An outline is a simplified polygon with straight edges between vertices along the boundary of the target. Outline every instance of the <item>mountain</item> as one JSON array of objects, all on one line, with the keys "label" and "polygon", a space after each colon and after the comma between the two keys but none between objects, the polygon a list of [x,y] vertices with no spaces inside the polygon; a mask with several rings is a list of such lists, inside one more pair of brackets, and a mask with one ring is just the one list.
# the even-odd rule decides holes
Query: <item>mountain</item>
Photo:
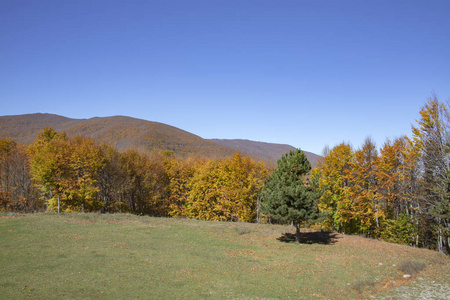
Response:
[{"label": "mountain", "polygon": [[[232,148],[251,155],[258,157],[263,160],[273,161],[277,161],[284,154],[291,150],[295,150],[296,148],[292,146],[284,144],[278,144],[262,142],[253,141],[240,139],[212,139],[210,140],[225,147]],[[316,165],[318,160],[321,156],[303,150],[311,164],[314,168]]]},{"label": "mountain", "polygon": [[35,114],[18,115],[6,116],[0,116],[0,139],[6,138],[10,138],[19,143],[30,144],[35,140],[39,132],[45,127],[51,127],[55,129],[58,127],[59,132],[61,127],[68,123],[76,122],[77,120],[72,119],[57,115],[49,114],[42,114],[39,113]]},{"label": "mountain", "polygon": [[124,150],[129,148],[133,148],[143,151],[150,152],[154,150],[170,150],[180,156],[199,155],[212,158],[231,156],[235,153],[234,149],[224,147],[218,144],[172,126],[156,122],[122,116],[104,117],[96,117],[89,119],[73,119],[51,114],[42,114],[33,114],[13,116],[0,116],[0,139],[5,138],[10,138],[20,143],[31,144],[44,127],[50,126],[58,132],[65,132],[69,137],[80,136],[91,138],[100,143],[104,142],[113,145],[119,150]]},{"label": "mountain", "polygon": [[[0,116],[0,139],[10,138],[19,143],[32,144],[44,127],[51,127],[58,132],[65,132],[69,137],[80,136],[91,138],[98,143],[107,143],[113,145],[119,150],[125,150],[129,148],[134,148],[141,151],[150,152],[154,150],[170,150],[179,156],[186,157],[190,155],[198,155],[210,158],[230,157],[238,150],[246,155],[266,161],[275,162],[285,153],[296,148],[286,145],[274,144],[244,140],[221,140],[217,139],[211,140],[204,139],[196,135],[166,124],[123,116],[101,117],[96,117],[88,119],[73,119],[57,115],[36,113],[32,114],[9,116]],[[306,152],[305,153],[313,166],[319,156],[312,153]]]}]

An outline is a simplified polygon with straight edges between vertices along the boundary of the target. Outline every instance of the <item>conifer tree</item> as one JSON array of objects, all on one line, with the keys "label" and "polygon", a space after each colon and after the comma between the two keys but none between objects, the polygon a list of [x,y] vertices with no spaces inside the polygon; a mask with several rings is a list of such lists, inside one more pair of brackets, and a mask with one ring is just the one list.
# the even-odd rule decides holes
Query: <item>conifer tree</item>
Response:
[{"label": "conifer tree", "polygon": [[312,222],[316,220],[319,215],[317,205],[318,194],[311,181],[306,178],[311,169],[311,165],[303,151],[297,149],[285,154],[277,161],[277,167],[267,180],[262,190],[262,197],[261,209],[262,213],[275,220],[287,223],[291,222],[296,228],[296,241],[300,243],[300,227],[303,222]]}]

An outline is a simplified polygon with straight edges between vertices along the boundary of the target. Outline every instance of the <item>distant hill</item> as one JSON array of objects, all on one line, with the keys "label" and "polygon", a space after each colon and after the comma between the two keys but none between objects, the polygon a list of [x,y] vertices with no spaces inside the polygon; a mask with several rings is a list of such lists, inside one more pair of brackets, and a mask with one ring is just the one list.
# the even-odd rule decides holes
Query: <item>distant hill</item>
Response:
[{"label": "distant hill", "polygon": [[[265,161],[275,162],[285,153],[296,148],[286,145],[274,144],[244,140],[207,140],[188,132],[166,124],[123,116],[101,117],[96,117],[88,119],[73,119],[57,115],[36,113],[32,114],[9,116],[0,116],[0,139],[9,138],[24,144],[31,144],[44,127],[52,127],[58,132],[65,132],[69,137],[80,136],[91,138],[97,142],[111,144],[121,151],[131,148],[146,152],[150,152],[154,150],[169,150],[182,157],[193,155],[198,155],[210,158],[230,157],[238,150],[245,155]],[[305,151],[313,166],[319,156]]]},{"label": "distant hill", "polygon": [[65,132],[69,137],[78,136],[88,137],[93,139],[99,143],[104,142],[115,146],[119,150],[125,150],[129,148],[134,148],[141,151],[166,150],[170,150],[180,156],[199,155],[211,158],[231,156],[235,153],[235,149],[227,148],[183,130],[165,124],[138,119],[124,116],[102,117],[96,117],[89,119],[73,119],[51,114],[37,114],[32,114],[12,116],[0,116],[0,139],[5,138],[11,138],[17,142],[27,144],[31,144],[44,127],[50,126],[58,132]]},{"label": "distant hill", "polygon": [[[226,147],[235,149],[249,154],[258,157],[263,160],[273,161],[277,161],[283,154],[287,153],[291,150],[295,150],[296,148],[292,146],[284,144],[276,144],[272,143],[260,142],[253,141],[240,139],[212,139],[210,140]],[[316,166],[318,160],[320,156],[310,152],[305,151],[302,149],[306,155],[312,166],[312,167]]]},{"label": "distant hill", "polygon": [[0,138],[12,138],[14,141],[25,144],[31,144],[36,138],[39,132],[45,127],[51,127],[60,131],[61,131],[61,127],[65,127],[64,125],[68,123],[69,124],[80,120],[76,120],[57,115],[49,114],[42,114],[38,113],[36,114],[15,115],[9,116],[0,116]]}]

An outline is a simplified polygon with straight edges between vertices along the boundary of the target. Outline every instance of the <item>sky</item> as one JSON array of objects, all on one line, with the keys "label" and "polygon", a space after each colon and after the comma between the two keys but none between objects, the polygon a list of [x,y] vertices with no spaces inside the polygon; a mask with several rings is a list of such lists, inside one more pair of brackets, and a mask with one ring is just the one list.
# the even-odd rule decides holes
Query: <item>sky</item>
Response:
[{"label": "sky", "polygon": [[206,138],[241,139],[286,144],[318,154],[327,146],[332,147],[342,142],[350,143],[357,150],[369,135],[380,148],[387,139],[411,134],[411,126],[419,116],[420,109],[434,93],[443,103],[450,98],[450,1],[318,0],[202,0],[0,0],[0,115],[16,115],[32,113],[51,113],[73,118],[86,118],[122,115],[168,124]]}]

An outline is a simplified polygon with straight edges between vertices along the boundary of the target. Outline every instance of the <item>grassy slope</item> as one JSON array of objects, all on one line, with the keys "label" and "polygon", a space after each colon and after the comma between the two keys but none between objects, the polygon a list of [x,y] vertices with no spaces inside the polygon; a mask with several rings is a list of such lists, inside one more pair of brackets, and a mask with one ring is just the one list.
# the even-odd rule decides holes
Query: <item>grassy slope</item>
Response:
[{"label": "grassy slope", "polygon": [[300,245],[279,240],[286,231],[294,232],[291,227],[239,223],[208,222],[192,220],[155,218],[126,215],[104,215],[82,214],[60,215],[37,214],[30,215],[0,217],[0,298],[7,299],[36,298],[40,299],[131,298],[145,298],[196,299],[200,298],[223,299],[291,298],[298,299],[324,298],[345,299],[368,296],[406,282],[395,266],[406,260],[424,261],[428,267],[417,276],[425,277],[442,276],[450,273],[450,261],[439,253],[350,236],[332,234],[320,236],[305,232],[305,244]]}]

